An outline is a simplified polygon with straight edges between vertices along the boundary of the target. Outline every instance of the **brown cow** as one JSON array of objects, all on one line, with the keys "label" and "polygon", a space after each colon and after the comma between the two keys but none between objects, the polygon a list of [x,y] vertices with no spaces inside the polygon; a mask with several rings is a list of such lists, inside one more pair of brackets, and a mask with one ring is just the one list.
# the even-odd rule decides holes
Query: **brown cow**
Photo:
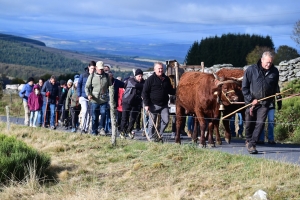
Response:
[{"label": "brown cow", "polygon": [[[230,68],[232,69],[225,68],[223,68],[217,72],[216,73],[218,77],[228,78],[232,77],[237,78],[242,78],[244,74],[244,70],[242,69],[236,69]],[[228,143],[230,143],[231,139],[231,135],[229,122],[231,117],[231,116],[228,117],[222,120],[225,130],[225,136],[225,141]],[[231,104],[223,107],[225,107],[225,109],[223,112],[223,116],[225,116],[231,113],[245,105],[246,104]],[[244,96],[243,96],[241,88],[242,80],[238,80],[239,86],[235,92],[237,93],[235,93],[238,97],[239,98],[238,101],[243,102],[244,102]],[[241,111],[242,117],[244,120],[245,118],[245,110],[243,110]]]},{"label": "brown cow", "polygon": [[[200,143],[202,147],[206,146],[204,134],[205,130],[205,119],[206,117],[209,121],[208,141],[209,145],[214,146],[214,143],[212,135],[212,131],[213,127],[218,127],[219,123],[220,114],[219,107],[219,100],[221,100],[225,106],[231,104],[228,100],[237,102],[238,98],[235,94],[235,90],[237,89],[237,83],[233,79],[227,78],[223,81],[220,81],[213,76],[215,75],[199,72],[186,72],[181,77],[177,88],[176,95],[176,117],[177,121],[176,124],[176,143],[181,143],[179,130],[185,113],[195,113],[196,117],[200,124],[201,135],[200,139]],[[193,138],[194,141],[197,141],[196,129],[194,129]],[[218,132],[216,139],[219,143],[221,140]]]}]

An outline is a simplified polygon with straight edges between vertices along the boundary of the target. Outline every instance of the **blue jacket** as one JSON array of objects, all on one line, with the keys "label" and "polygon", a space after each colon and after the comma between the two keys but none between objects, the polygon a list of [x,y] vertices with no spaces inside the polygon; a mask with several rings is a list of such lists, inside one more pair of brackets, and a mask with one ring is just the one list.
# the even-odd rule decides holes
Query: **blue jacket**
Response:
[{"label": "blue jacket", "polygon": [[85,87],[89,74],[89,73],[87,70],[86,72],[80,75],[79,78],[77,88],[77,93],[78,97],[83,97],[87,99],[88,98],[85,92]]},{"label": "blue jacket", "polygon": [[47,102],[46,93],[47,92],[49,91],[50,93],[50,95],[48,99],[48,103],[52,104],[56,104],[56,98],[57,98],[59,94],[59,90],[58,85],[56,82],[53,86],[50,82],[50,80],[47,80],[44,84],[42,88],[41,93],[43,96],[44,103],[45,102]]},{"label": "blue jacket", "polygon": [[22,100],[28,102],[28,98],[33,89],[33,84],[31,87],[27,82],[23,87],[21,91],[20,90],[19,95],[19,96],[24,99]]}]

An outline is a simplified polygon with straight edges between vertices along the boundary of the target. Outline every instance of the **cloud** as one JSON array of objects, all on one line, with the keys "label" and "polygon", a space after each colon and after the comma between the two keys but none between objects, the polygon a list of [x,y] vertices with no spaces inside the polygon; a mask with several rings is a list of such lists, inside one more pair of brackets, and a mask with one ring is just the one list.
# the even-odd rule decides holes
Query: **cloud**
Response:
[{"label": "cloud", "polygon": [[[300,7],[300,1],[264,0],[266,1],[216,0],[172,0],[174,1],[160,0],[143,1],[137,0],[87,0],[83,1],[79,0],[54,0],[50,1],[30,0],[23,1],[19,0],[8,1],[6,0],[0,0],[0,29],[9,31],[30,32],[34,32],[38,35],[45,35],[50,34],[57,37],[64,37],[68,36],[68,39],[92,40],[101,37],[119,37],[142,38],[149,38],[166,40],[171,39],[179,42],[200,40],[205,37],[230,33],[244,33],[266,35],[273,35],[282,40],[283,36],[290,34],[294,23],[299,19],[300,11],[296,10]],[[288,40],[286,36],[284,40]]]}]

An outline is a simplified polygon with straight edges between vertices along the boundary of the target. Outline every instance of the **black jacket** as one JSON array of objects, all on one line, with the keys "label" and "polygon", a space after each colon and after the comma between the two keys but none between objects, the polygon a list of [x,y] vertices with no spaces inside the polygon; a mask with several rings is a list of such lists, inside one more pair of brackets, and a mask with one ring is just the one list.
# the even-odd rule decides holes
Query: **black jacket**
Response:
[{"label": "black jacket", "polygon": [[[269,70],[265,71],[263,69],[261,65],[261,61],[259,59],[258,63],[251,66],[247,68],[244,74],[242,85],[242,90],[246,104],[252,103],[251,102],[255,99],[259,100],[259,99],[273,95],[279,91],[278,80],[279,82],[279,72],[277,68],[272,64],[272,65]],[[268,107],[274,100],[274,98],[270,98],[260,102],[260,104],[264,105]]]},{"label": "black jacket", "polygon": [[53,86],[50,82],[50,80],[47,80],[44,84],[42,88],[41,93],[43,96],[44,103],[45,102],[47,102],[47,97],[45,96],[48,91],[50,92],[50,95],[48,99],[48,103],[52,104],[56,104],[56,97],[58,97],[59,93],[59,87],[57,83],[56,82]]},{"label": "black jacket", "polygon": [[169,94],[171,95],[175,95],[175,89],[173,88],[169,78],[164,74],[162,75],[163,79],[162,81],[154,72],[148,79],[146,79],[143,90],[142,95],[144,103],[145,106],[149,106],[150,104],[154,104],[160,106],[164,106],[168,104],[169,98]]}]

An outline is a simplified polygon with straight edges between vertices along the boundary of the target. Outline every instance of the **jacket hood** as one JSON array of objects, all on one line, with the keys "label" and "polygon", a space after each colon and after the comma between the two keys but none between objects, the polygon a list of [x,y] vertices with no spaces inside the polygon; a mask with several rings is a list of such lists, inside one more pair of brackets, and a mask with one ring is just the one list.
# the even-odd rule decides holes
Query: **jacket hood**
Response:
[{"label": "jacket hood", "polygon": [[34,91],[36,89],[40,90],[40,86],[37,84],[35,84],[33,88]]}]

